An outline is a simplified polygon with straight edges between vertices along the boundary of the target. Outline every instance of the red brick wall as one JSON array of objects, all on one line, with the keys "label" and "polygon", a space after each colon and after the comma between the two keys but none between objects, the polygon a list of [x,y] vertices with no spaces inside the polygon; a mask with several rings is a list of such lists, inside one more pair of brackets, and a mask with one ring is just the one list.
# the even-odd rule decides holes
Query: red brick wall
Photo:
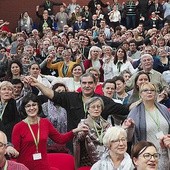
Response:
[{"label": "red brick wall", "polygon": [[[11,31],[15,31],[16,26],[17,28],[17,23],[20,13],[25,12],[23,11],[28,11],[29,15],[33,18],[34,21],[37,21],[37,18],[35,14],[35,10],[36,6],[42,3],[44,1],[42,0],[0,0],[0,19],[3,19],[5,21],[9,21],[10,23],[9,27]],[[77,0],[77,1],[80,5],[84,5],[88,4],[89,0]],[[68,5],[71,0],[61,0],[60,2],[64,2]],[[56,12],[58,11],[58,7],[54,7],[54,8]],[[105,0],[103,0],[103,2],[108,2]],[[109,0],[109,2],[114,2],[111,0]],[[52,0],[55,1],[56,1],[56,0]],[[59,3],[59,0],[57,0],[58,1]]]}]

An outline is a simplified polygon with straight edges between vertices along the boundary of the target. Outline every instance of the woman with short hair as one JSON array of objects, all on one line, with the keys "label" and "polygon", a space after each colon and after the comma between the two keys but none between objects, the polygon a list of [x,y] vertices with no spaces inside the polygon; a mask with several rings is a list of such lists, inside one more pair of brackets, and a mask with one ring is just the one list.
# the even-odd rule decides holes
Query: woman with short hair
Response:
[{"label": "woman with short hair", "polygon": [[91,170],[100,170],[98,169],[107,170],[115,169],[126,170],[133,170],[134,167],[131,159],[128,153],[126,153],[127,147],[127,135],[126,130],[119,126],[114,126],[116,127],[112,127],[107,130],[103,138],[103,142],[104,146],[108,149],[107,152],[104,153],[101,159],[92,166]]},{"label": "woman with short hair", "polygon": [[99,97],[91,97],[85,104],[85,109],[87,114],[87,118],[86,119],[82,119],[78,126],[82,125],[80,124],[84,124],[89,127],[89,131],[86,133],[78,133],[77,137],[74,140],[74,153],[76,160],[76,165],[77,167],[82,166],[91,166],[97,161],[98,161],[106,149],[103,145],[103,141],[102,140],[104,135],[106,131],[111,125],[105,120],[101,117],[101,113],[104,109],[104,105],[103,100]]}]

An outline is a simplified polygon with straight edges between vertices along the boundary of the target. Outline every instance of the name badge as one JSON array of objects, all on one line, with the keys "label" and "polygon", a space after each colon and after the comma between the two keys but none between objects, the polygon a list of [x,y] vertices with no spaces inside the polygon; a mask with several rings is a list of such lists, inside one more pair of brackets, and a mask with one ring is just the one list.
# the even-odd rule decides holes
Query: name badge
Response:
[{"label": "name badge", "polygon": [[132,11],[131,7],[130,9],[127,10]]},{"label": "name badge", "polygon": [[164,135],[164,134],[161,130],[160,132],[156,133],[156,137],[159,141]]},{"label": "name badge", "polygon": [[61,24],[63,24],[63,21],[60,21]]},{"label": "name badge", "polygon": [[48,7],[48,11],[51,11],[50,7],[49,9]]},{"label": "name badge", "polygon": [[34,154],[33,155],[33,160],[38,160],[42,159],[42,157],[41,153],[36,153]]}]

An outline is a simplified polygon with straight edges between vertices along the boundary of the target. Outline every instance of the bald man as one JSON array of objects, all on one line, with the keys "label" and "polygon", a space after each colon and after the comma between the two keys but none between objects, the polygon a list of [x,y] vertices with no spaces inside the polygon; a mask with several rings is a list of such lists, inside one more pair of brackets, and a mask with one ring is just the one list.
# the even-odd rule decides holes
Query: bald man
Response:
[{"label": "bald man", "polygon": [[5,134],[5,132],[4,134],[1,130],[0,133],[0,169],[9,170],[28,170],[28,168],[24,165],[10,160],[6,160],[5,154],[9,152],[9,151],[13,153],[13,155],[15,151],[16,153],[16,150],[15,149],[11,147],[9,148],[7,145],[7,138]]}]

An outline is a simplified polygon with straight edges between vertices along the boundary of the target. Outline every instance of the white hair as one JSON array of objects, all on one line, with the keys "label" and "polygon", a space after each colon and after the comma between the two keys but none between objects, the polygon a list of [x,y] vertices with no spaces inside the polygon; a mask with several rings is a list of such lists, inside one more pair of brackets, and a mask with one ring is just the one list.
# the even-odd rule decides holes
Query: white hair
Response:
[{"label": "white hair", "polygon": [[111,141],[119,140],[118,139],[120,134],[123,134],[126,139],[127,137],[127,133],[125,129],[124,129],[120,126],[116,126],[108,128],[103,138],[103,144],[107,147],[109,148],[110,146]]}]

